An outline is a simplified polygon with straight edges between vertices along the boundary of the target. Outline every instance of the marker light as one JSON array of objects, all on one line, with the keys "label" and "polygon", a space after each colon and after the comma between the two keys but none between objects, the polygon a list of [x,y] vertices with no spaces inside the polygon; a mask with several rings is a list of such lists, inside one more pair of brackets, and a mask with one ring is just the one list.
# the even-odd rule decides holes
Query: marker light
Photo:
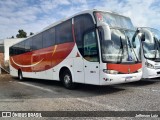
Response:
[{"label": "marker light", "polygon": [[112,74],[118,74],[119,72],[115,70],[111,70],[103,69],[104,74],[105,73]]},{"label": "marker light", "polygon": [[136,71],[138,72],[142,72],[142,68],[141,68]]}]

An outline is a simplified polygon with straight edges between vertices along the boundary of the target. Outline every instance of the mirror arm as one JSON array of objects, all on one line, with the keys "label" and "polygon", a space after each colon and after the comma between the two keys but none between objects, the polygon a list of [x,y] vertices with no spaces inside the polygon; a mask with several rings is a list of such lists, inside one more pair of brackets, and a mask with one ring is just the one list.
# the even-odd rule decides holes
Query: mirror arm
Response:
[{"label": "mirror arm", "polygon": [[104,39],[107,40],[111,40],[111,32],[110,28],[106,23],[102,22],[98,25],[101,26],[103,29],[105,34],[104,35]]}]

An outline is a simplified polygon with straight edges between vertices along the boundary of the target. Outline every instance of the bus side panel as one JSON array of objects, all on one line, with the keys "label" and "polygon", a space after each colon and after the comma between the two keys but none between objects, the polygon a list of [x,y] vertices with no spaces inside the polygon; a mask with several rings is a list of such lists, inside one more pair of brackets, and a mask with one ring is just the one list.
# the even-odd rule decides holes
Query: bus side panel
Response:
[{"label": "bus side panel", "polygon": [[[16,70],[21,69],[24,77],[36,78],[45,79],[55,79],[59,80],[59,73],[58,73],[61,67],[66,66],[67,66],[68,62],[69,64],[72,58],[73,60],[73,55],[72,57],[71,53],[73,50],[74,44],[75,46],[74,42],[70,42],[72,43],[67,43],[56,45],[53,47],[43,49],[31,52],[25,54],[19,55],[12,57],[10,57],[11,66],[13,66],[13,71],[18,71]],[[13,74],[15,75],[19,73],[15,72]],[[73,64],[71,64],[72,66],[73,68]],[[66,61],[67,63],[67,64],[65,63]],[[67,59],[70,58],[69,60]]]},{"label": "bus side panel", "polygon": [[[44,71],[48,69],[50,69],[55,66],[62,62],[71,52],[74,46],[74,43],[72,42],[70,43],[68,43],[57,45],[53,47],[52,47],[48,50],[49,49],[45,49],[37,50],[35,51],[24,54],[13,56],[11,56],[11,64],[16,70],[20,69],[24,72],[37,72]],[[29,55],[27,56],[26,54],[27,54]]]},{"label": "bus side panel", "polygon": [[66,57],[68,58],[66,58],[60,63],[54,67],[50,69],[44,71],[36,72],[23,72],[23,76],[29,78],[33,78],[40,79],[38,78],[42,79],[53,80],[58,80],[56,81],[60,80],[59,77],[59,73],[62,67],[66,67],[71,71],[73,80],[74,80],[73,65],[73,59],[76,55],[74,51],[76,50],[72,50],[72,52]]},{"label": "bus side panel", "polygon": [[18,77],[18,70],[11,66],[11,63],[10,66],[10,75],[14,77]]}]

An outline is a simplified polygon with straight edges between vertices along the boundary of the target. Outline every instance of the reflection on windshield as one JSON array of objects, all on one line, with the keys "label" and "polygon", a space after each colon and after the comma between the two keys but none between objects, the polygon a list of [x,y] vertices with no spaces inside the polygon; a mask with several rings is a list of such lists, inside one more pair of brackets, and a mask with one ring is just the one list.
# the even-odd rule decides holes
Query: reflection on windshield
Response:
[{"label": "reflection on windshield", "polygon": [[145,34],[145,41],[143,41],[143,46],[144,56],[149,59],[160,59],[160,32],[158,30],[150,28],[144,28]]},{"label": "reflection on windshield", "polygon": [[149,29],[152,33],[155,38],[157,38],[158,41],[160,41],[160,31],[159,31],[155,29],[149,28]]},{"label": "reflection on windshield", "polygon": [[125,30],[111,29],[111,40],[103,40],[102,43],[102,57],[103,61],[115,62],[119,63],[118,62],[122,63],[120,62],[126,63],[131,62],[129,63],[134,62],[135,62],[139,61],[141,57],[140,56],[140,43],[139,39],[137,39],[135,40],[136,48],[133,48],[132,41],[132,37],[133,39],[134,32],[129,31]]},{"label": "reflection on windshield", "polygon": [[[128,29],[132,30],[136,30],[135,29],[132,23],[130,18],[115,14],[106,12],[98,12],[96,13],[98,18],[97,18],[100,22],[104,21],[103,22],[107,23],[110,27],[115,28],[115,27]],[[98,17],[101,16],[101,18]]]}]

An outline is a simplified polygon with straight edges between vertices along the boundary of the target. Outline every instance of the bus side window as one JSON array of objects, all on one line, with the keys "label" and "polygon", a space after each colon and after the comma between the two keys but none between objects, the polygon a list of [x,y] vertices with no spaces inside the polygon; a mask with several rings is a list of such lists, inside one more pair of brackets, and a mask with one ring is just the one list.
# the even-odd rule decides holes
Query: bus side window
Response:
[{"label": "bus side window", "polygon": [[33,50],[37,50],[42,48],[42,34],[37,34],[37,35],[33,37],[32,44],[32,48]]},{"label": "bus side window", "polygon": [[72,27],[72,23],[71,19],[69,20],[68,20],[56,26],[55,29],[56,40],[56,44],[61,44],[71,42],[73,42]]},{"label": "bus side window", "polygon": [[31,46],[32,48],[32,38],[30,38],[26,40],[25,43],[25,52],[31,52],[32,51]]},{"label": "bus side window", "polygon": [[91,31],[85,34],[84,35],[84,40],[83,38],[84,42],[84,58],[89,61],[92,62],[98,62],[99,59],[98,54],[98,48],[96,36],[96,32],[95,31]]},{"label": "bus side window", "polygon": [[45,48],[55,45],[55,28],[50,28],[50,29],[44,32],[43,33],[43,48]]},{"label": "bus side window", "polygon": [[92,15],[87,14],[83,14],[83,15],[76,16],[74,19],[74,25],[75,37],[77,46],[79,51],[84,58],[84,53],[83,49],[84,51],[83,44],[83,36],[85,32],[95,27],[93,20],[91,16]]}]

